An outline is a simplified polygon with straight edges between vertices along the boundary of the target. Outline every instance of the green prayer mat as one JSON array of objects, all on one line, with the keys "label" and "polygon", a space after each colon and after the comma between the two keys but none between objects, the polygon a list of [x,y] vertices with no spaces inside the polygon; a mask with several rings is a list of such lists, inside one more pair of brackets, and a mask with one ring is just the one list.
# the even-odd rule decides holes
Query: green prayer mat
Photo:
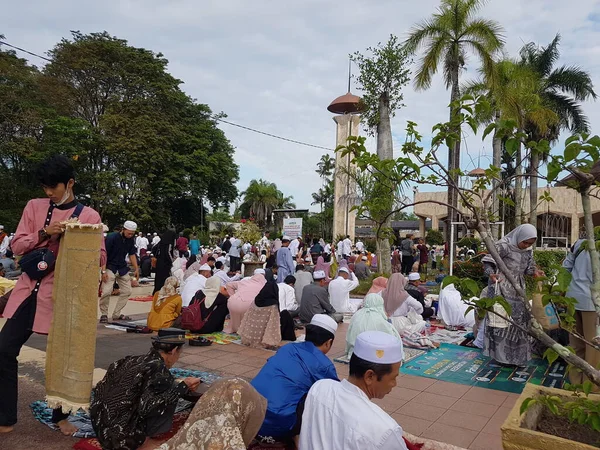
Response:
[{"label": "green prayer mat", "polygon": [[502,367],[489,357],[483,355],[481,350],[452,344],[443,343],[439,348],[428,352],[415,358],[402,366],[399,372],[406,374],[425,377],[460,384],[480,387],[514,393],[521,393],[526,383],[558,388],[562,388],[565,382],[567,365],[562,360],[558,360],[549,366],[545,360],[535,358],[531,360],[527,366],[514,368],[510,367]]}]

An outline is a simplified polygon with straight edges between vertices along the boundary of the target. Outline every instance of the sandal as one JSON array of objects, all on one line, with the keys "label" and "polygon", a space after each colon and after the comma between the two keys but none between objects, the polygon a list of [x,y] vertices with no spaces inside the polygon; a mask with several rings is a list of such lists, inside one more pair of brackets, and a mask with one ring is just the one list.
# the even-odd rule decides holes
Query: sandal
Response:
[{"label": "sandal", "polygon": [[99,321],[99,323],[103,324],[107,324],[108,323],[108,319],[107,315],[102,315]]},{"label": "sandal", "polygon": [[199,338],[191,339],[189,341],[189,345],[192,346],[208,346],[212,345],[212,341],[202,337],[197,337]]},{"label": "sandal", "polygon": [[132,321],[132,318],[128,316],[122,314],[118,317],[113,317],[113,321],[117,320],[124,321]]}]

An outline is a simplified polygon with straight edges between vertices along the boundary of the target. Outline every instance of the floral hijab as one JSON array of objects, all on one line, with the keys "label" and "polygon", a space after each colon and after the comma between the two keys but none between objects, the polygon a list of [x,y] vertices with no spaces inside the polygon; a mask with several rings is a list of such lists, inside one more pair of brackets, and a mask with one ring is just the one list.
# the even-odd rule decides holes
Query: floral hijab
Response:
[{"label": "floral hijab", "polygon": [[179,285],[179,281],[177,277],[171,276],[166,279],[164,285],[157,294],[157,298],[155,306],[158,307],[163,303],[165,299],[172,296],[177,294],[177,288]]},{"label": "floral hijab", "polygon": [[246,450],[258,432],[262,424],[266,413],[267,401],[246,381],[240,378],[224,378],[214,382],[206,393],[202,396],[193,409],[187,421],[174,437],[161,446],[159,450]]}]

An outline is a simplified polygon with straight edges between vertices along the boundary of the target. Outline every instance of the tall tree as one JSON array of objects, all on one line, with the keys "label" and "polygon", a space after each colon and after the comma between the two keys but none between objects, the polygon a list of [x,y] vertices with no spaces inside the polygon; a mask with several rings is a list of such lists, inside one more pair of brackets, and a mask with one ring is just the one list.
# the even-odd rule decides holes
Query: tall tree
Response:
[{"label": "tall tree", "polygon": [[[521,64],[531,69],[539,78],[537,95],[541,98],[543,103],[558,116],[558,122],[546,130],[542,130],[529,120],[526,125],[525,130],[533,141],[545,139],[554,144],[558,139],[561,131],[566,130],[576,133],[589,132],[589,121],[582,108],[581,102],[590,99],[597,99],[590,74],[578,66],[566,66],[554,67],[560,56],[559,45],[561,36],[557,34],[551,43],[544,47],[540,47],[532,42],[525,45],[520,52]],[[530,170],[530,208],[529,221],[537,227],[538,179],[539,169],[542,155],[535,151],[531,153]]]},{"label": "tall tree", "polygon": [[[480,61],[484,72],[488,75],[492,73],[494,55],[502,49],[504,42],[501,26],[497,22],[474,17],[484,2],[480,0],[442,0],[437,12],[430,18],[414,26],[406,43],[407,49],[413,53],[424,48],[424,53],[420,62],[414,82],[417,89],[429,89],[433,77],[442,67],[446,88],[451,90],[450,101],[450,123],[456,127],[455,136],[448,148],[448,168],[454,181],[448,191],[448,222],[456,221],[457,191],[452,186],[458,185],[458,171],[460,167],[461,130],[459,125],[457,101],[460,97],[460,74],[465,68],[468,51],[474,53]],[[447,234],[451,230],[448,225]]]},{"label": "tall tree", "polygon": [[[375,132],[377,137],[377,154],[380,160],[393,160],[393,145],[390,118],[395,115],[396,110],[404,106],[402,89],[410,80],[410,71],[409,66],[411,62],[406,50],[398,41],[396,36],[391,35],[386,44],[379,43],[377,47],[366,49],[372,55],[366,56],[358,52],[351,56],[358,66],[360,71],[357,81],[363,92],[364,116],[371,133]],[[386,200],[388,206],[380,208],[378,213],[382,214],[383,226],[379,227],[377,239],[378,268],[381,273],[391,273],[390,246],[391,212],[395,199],[396,190],[390,190],[387,186],[381,185],[370,190],[370,194],[380,196]]]},{"label": "tall tree", "polygon": [[259,180],[253,179],[246,190],[242,192],[243,200],[239,207],[242,218],[254,218],[260,227],[269,227],[272,223],[272,214],[274,209],[291,209],[296,208],[291,197],[287,197],[277,188],[276,184],[260,179]]}]

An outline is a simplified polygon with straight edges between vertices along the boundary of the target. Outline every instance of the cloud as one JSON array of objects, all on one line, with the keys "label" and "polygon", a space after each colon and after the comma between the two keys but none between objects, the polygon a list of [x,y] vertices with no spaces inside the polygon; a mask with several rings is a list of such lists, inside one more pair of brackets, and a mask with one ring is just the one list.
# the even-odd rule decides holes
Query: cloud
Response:
[{"label": "cloud", "polygon": [[[215,110],[227,113],[230,121],[271,133],[331,148],[335,147],[335,125],[326,107],[336,97],[346,92],[348,54],[385,41],[391,32],[404,39],[414,23],[430,16],[438,6],[438,1],[348,0],[342,3],[307,0],[299,2],[229,0],[225,1],[158,0],[92,1],[58,0],[52,1],[31,0],[27,2],[10,2],[3,6],[3,15],[12,19],[3,24],[2,32],[9,42],[42,54],[63,37],[69,37],[69,30],[79,30],[85,33],[105,30],[137,46],[163,53],[170,62],[169,70],[185,83],[182,88],[190,95]],[[479,15],[498,21],[504,26],[507,52],[514,57],[524,42],[535,41],[545,46],[558,31],[563,35],[561,64],[579,64],[591,72],[596,85],[600,85],[600,8],[595,0],[578,0],[577,5],[559,0],[532,0],[526,3],[516,0],[488,1]],[[220,124],[236,149],[236,159],[241,168],[240,190],[244,190],[251,178],[263,178],[275,182],[286,195],[292,195],[298,207],[311,207],[311,194],[322,185],[314,169],[323,151],[274,139],[227,125]],[[438,74],[430,90],[416,93],[411,85],[404,90],[406,107],[397,112],[392,124],[397,155],[403,141],[406,120],[417,121],[425,145],[429,143],[432,125],[448,118],[449,94]],[[462,160],[464,169],[472,169],[481,150],[484,155],[491,155],[491,143],[484,142],[477,136],[467,136]],[[590,102],[584,106],[593,126],[600,118],[600,105]],[[477,60],[471,56],[466,77],[476,76]],[[375,139],[368,138],[369,148],[375,149]],[[38,66],[43,62],[31,59]]]}]

